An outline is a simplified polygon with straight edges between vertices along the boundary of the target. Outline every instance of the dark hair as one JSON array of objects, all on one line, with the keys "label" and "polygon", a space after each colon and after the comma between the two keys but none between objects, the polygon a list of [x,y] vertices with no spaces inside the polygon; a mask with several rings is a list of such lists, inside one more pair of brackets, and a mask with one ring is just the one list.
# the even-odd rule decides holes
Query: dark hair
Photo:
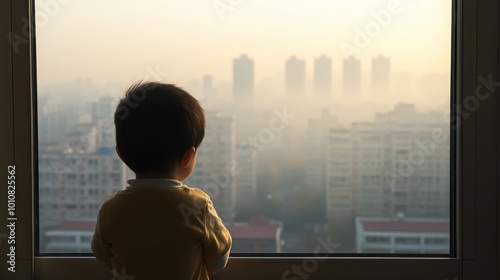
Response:
[{"label": "dark hair", "polygon": [[203,109],[195,98],[182,89],[174,85],[155,82],[138,82],[130,87],[126,92],[124,97],[119,102],[114,117],[116,132],[116,143],[122,159],[129,168],[136,173],[147,172],[163,172],[171,170],[191,146],[197,148],[203,140],[205,132],[205,118]]}]

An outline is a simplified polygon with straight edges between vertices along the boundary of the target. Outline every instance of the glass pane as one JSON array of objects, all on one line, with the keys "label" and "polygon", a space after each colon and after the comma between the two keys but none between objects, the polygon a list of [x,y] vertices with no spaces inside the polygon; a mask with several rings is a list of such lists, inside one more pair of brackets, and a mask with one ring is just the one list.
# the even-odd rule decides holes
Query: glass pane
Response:
[{"label": "glass pane", "polygon": [[105,198],[124,188],[134,175],[120,160],[115,151],[114,111],[126,88],[138,80],[156,80],[179,85],[196,97],[203,105],[207,118],[206,135],[199,149],[195,170],[183,184],[204,190],[212,199],[216,209],[233,237],[233,253],[375,253],[446,254],[450,252],[450,133],[449,129],[452,1],[310,0],[194,1],[50,1],[37,0],[36,4],[37,42],[39,201],[39,247],[41,253],[88,253],[98,211]]}]

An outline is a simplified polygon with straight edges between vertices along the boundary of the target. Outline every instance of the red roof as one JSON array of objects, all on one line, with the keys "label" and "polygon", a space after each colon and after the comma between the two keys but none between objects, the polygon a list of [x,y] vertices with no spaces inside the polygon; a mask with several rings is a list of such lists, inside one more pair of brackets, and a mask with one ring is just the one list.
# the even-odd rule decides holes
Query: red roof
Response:
[{"label": "red roof", "polygon": [[450,228],[449,222],[441,221],[375,221],[366,220],[362,221],[364,231],[387,231],[410,232],[448,232]]},{"label": "red roof", "polygon": [[274,240],[276,239],[276,234],[278,229],[278,225],[228,225],[227,228],[229,231],[233,240],[242,239],[253,240],[257,239]]},{"label": "red roof", "polygon": [[96,221],[63,221],[63,222],[59,224],[56,228],[58,230],[81,230],[94,231],[95,227]]},{"label": "red roof", "polygon": [[[262,218],[259,218],[251,220],[250,224],[237,225],[237,224],[228,225],[227,227],[233,239],[261,240],[275,240],[276,236],[279,226],[271,224],[269,219]],[[96,221],[64,221],[56,227],[57,230],[66,230],[70,231],[79,230],[94,231],[95,227]]]}]

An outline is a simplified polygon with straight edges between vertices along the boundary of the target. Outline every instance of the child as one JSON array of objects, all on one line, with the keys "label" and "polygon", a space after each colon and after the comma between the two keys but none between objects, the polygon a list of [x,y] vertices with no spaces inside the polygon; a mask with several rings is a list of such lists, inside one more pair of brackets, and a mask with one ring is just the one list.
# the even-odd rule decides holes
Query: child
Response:
[{"label": "child", "polygon": [[154,82],[134,84],[119,103],[114,116],[116,131],[116,150],[121,159],[136,175],[136,180],[128,180],[129,187],[110,196],[102,205],[97,218],[97,223],[91,245],[96,261],[112,270],[115,279],[174,279],[179,280],[190,279],[209,279],[208,275],[223,269],[227,262],[232,242],[230,235],[217,214],[209,197],[201,190],[183,185],[181,181],[188,177],[193,170],[196,160],[197,149],[204,137],[205,119],[204,112],[197,100],[183,90],[173,85]]}]

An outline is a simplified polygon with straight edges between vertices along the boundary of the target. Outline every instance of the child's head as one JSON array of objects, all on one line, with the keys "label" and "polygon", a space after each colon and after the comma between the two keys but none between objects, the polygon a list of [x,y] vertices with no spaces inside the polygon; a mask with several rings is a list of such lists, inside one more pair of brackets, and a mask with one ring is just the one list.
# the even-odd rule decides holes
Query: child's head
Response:
[{"label": "child's head", "polygon": [[[173,85],[154,82],[141,82],[131,86],[118,104],[114,117],[116,132],[117,151],[126,165],[139,176],[141,174],[155,174],[160,175],[173,173],[180,166],[184,169],[186,164],[194,164],[196,150],[204,138],[205,128],[205,118],[203,109],[195,98],[185,91]],[[192,165],[190,170],[187,175],[192,171]]]}]

